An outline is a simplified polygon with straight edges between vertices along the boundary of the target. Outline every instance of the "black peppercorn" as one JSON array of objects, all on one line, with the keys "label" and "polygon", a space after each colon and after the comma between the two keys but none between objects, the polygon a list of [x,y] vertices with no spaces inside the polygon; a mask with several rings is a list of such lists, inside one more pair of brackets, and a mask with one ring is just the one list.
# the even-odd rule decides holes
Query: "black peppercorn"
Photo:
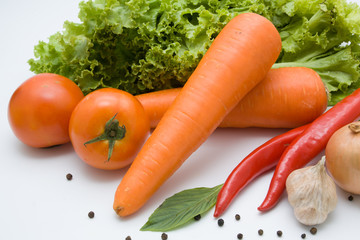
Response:
[{"label": "black peppercorn", "polygon": [[201,215],[199,214],[197,215],[193,218],[197,221],[201,219]]},{"label": "black peppercorn", "polygon": [[236,220],[240,220],[240,215],[238,214],[236,214],[235,217]]},{"label": "black peppercorn", "polygon": [[260,229],[259,228],[258,233],[260,236],[263,235],[263,231],[264,230]]},{"label": "black peppercorn", "polygon": [[70,180],[68,181],[72,180],[73,177],[72,174],[68,173],[66,176],[67,180]]},{"label": "black peppercorn", "polygon": [[237,235],[237,239],[243,239],[243,234],[242,233],[238,233]]},{"label": "black peppercorn", "polygon": [[314,235],[317,233],[317,228],[313,227],[310,229],[310,233]]},{"label": "black peppercorn", "polygon": [[282,236],[282,231],[280,230],[278,231],[277,232],[277,236],[280,237]]},{"label": "black peppercorn", "polygon": [[304,232],[302,235],[301,233],[301,238],[304,239],[306,238],[306,234]]},{"label": "black peppercorn", "polygon": [[218,218],[217,224],[218,222],[218,226],[223,226],[224,224],[224,220],[220,218],[219,220]]},{"label": "black peppercorn", "polygon": [[93,211],[90,211],[88,214],[89,219],[90,218],[94,218],[95,214]]},{"label": "black peppercorn", "polygon": [[166,233],[162,233],[161,238],[163,240],[167,240],[168,239],[168,235]]},{"label": "black peppercorn", "polygon": [[349,201],[353,201],[353,196],[351,194],[348,198]]}]

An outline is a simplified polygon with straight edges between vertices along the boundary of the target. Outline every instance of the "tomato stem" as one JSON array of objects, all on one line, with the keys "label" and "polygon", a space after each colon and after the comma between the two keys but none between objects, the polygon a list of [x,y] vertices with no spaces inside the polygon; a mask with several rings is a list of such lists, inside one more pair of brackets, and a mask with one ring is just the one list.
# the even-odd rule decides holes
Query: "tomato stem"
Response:
[{"label": "tomato stem", "polygon": [[119,121],[115,118],[117,114],[117,112],[111,119],[106,122],[104,132],[100,135],[84,143],[85,147],[88,143],[89,144],[101,141],[108,141],[109,145],[108,155],[107,162],[110,161],[116,141],[124,138],[126,133],[126,129],[124,125],[120,126]]}]

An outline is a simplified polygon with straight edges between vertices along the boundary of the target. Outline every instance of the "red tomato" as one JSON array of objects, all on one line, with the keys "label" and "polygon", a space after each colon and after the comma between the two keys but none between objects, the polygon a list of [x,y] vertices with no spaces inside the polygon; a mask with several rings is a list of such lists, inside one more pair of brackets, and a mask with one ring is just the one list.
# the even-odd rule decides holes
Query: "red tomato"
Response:
[{"label": "red tomato", "polygon": [[27,145],[34,147],[48,147],[66,143],[70,141],[68,130],[69,122],[71,114],[76,105],[84,96],[81,90],[74,82],[67,78],[56,74],[46,73],[33,76],[20,85],[13,94],[10,100],[8,108],[8,119],[11,127],[17,138]]},{"label": "red tomato", "polygon": [[150,130],[150,125],[149,120],[141,103],[131,94],[121,90],[109,88],[105,88],[93,92],[87,95],[76,107],[73,112],[70,121],[69,132],[72,144],[78,156],[86,163],[94,167],[102,169],[120,169],[130,164],[142,146],[149,134]]}]

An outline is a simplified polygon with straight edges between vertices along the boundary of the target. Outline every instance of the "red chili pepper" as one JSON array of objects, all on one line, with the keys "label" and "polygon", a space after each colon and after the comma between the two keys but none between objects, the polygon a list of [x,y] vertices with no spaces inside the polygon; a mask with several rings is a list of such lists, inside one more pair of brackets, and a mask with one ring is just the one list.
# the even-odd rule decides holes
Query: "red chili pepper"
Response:
[{"label": "red chili pepper", "polygon": [[238,193],[249,183],[255,178],[265,172],[275,167],[279,159],[286,148],[308,125],[304,125],[274,137],[257,148],[244,158],[234,169],[228,177],[225,182],[218,195],[214,215],[214,217],[219,217],[227,208]]},{"label": "red chili pepper", "polygon": [[334,132],[343,126],[355,120],[360,114],[360,88],[359,88],[320,116],[311,123],[308,128],[294,140],[284,152],[279,161],[272,178],[268,192],[263,202],[258,208],[259,211],[267,211],[276,205],[280,198],[285,188],[287,177],[291,172],[304,166],[320,153],[326,146],[327,142]]}]

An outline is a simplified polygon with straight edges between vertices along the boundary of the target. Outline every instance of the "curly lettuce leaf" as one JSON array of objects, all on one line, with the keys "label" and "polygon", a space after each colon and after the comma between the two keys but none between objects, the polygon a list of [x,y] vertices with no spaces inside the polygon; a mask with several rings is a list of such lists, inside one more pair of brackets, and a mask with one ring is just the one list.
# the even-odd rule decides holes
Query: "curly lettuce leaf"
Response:
[{"label": "curly lettuce leaf", "polygon": [[48,43],[41,42],[34,48],[35,58],[28,60],[32,71],[36,73],[45,72],[54,72],[65,76],[76,82],[85,93],[104,87],[113,87],[122,89],[134,94],[174,87],[182,86],[193,71],[215,37],[228,21],[241,11],[247,11],[256,1],[245,1],[241,4],[235,4],[230,1],[191,1],[153,0],[131,1],[109,0],[97,0],[79,3],[80,11],[79,16],[81,23],[65,22],[63,32],[59,32],[50,37]]},{"label": "curly lettuce leaf", "polygon": [[360,85],[360,75],[359,42],[360,26],[354,23],[354,21],[360,22],[360,12],[358,6],[353,4],[348,4],[344,1],[314,1],[310,2],[300,0],[288,2],[278,7],[283,7],[284,11],[291,19],[278,25],[278,29],[282,38],[283,46],[283,51],[274,68],[289,66],[302,66],[312,68],[318,72],[327,88],[329,93],[329,105],[333,105],[349,94]]},{"label": "curly lettuce leaf", "polygon": [[[63,75],[77,83],[85,94],[102,87],[114,87],[136,94],[169,88],[183,86],[214,39],[227,22],[235,16],[244,12],[254,12],[264,16],[273,22],[282,37],[283,49],[277,63],[284,65],[305,65],[318,71],[328,88],[331,98],[328,104],[333,104],[359,86],[359,54],[355,46],[359,45],[360,25],[360,11],[358,6],[343,0],[316,0],[312,1],[302,0],[247,0],[241,1],[229,0],[102,0],[90,0],[79,3],[79,15],[80,23],[65,22],[63,31],[50,36],[48,42],[39,42],[34,49],[34,58],[29,60],[30,68],[34,73],[51,72]],[[343,43],[347,43],[352,47],[344,48]]]}]

